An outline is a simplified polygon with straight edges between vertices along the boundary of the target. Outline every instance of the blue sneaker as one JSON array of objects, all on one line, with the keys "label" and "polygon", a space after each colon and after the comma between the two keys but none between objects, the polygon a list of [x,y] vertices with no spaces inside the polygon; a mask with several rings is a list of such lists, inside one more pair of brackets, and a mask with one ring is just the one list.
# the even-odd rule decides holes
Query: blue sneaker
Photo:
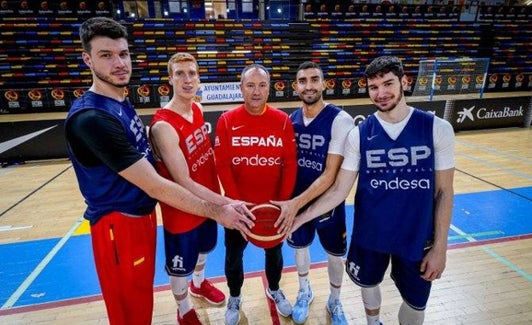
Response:
[{"label": "blue sneaker", "polygon": [[228,325],[237,325],[240,321],[240,308],[242,301],[242,300],[241,296],[237,297],[233,297],[231,296],[228,301],[227,305],[227,309],[225,315],[225,324]]},{"label": "blue sneaker", "polygon": [[337,300],[331,301],[329,300],[326,306],[327,310],[331,316],[331,324],[334,325],[347,325],[348,323],[343,311],[342,305],[339,299],[335,299]]},{"label": "blue sneaker", "polygon": [[269,288],[267,288],[266,293],[268,298],[274,301],[276,306],[277,312],[281,315],[285,317],[291,316],[292,312],[292,307],[290,303],[286,298],[282,290],[280,288],[276,291],[272,291],[271,292]]},{"label": "blue sneaker", "polygon": [[314,297],[312,289],[311,289],[310,284],[307,292],[300,290],[299,291],[295,304],[292,311],[292,320],[297,324],[303,324],[307,320],[309,312],[309,307],[312,302]]}]

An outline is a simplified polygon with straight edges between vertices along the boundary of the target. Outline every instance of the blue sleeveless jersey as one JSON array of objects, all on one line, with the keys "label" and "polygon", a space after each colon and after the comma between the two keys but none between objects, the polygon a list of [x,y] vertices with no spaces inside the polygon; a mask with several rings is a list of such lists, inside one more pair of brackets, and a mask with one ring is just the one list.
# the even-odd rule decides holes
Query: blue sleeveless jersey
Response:
[{"label": "blue sleeveless jersey", "polygon": [[[329,103],[314,119],[308,126],[304,126],[302,109],[298,109],[290,115],[296,136],[298,166],[296,183],[293,196],[295,197],[303,192],[322,174],[325,169],[329,145],[331,140],[332,126],[334,120],[341,110],[341,109]],[[340,215],[345,216],[345,208],[343,202],[333,210],[334,215]],[[311,201],[307,206],[311,204]]]},{"label": "blue sleeveless jersey", "polygon": [[434,233],[434,174],[433,115],[416,109],[397,140],[391,140],[375,116],[371,116],[359,125],[360,135],[360,149],[361,157],[358,183],[355,198],[355,214],[352,241],[363,247],[373,250],[393,254],[414,261],[420,260],[423,256],[423,249],[432,244]]},{"label": "blue sleeveless jersey", "polygon": [[[145,215],[154,209],[156,202],[138,187],[132,184],[103,164],[96,167],[86,167],[77,162],[69,147],[68,152],[72,162],[78,181],[81,192],[85,199],[87,206],[84,216],[92,224],[96,223],[102,216],[114,211],[136,215]],[[74,102],[66,118],[65,125],[69,118],[78,112],[89,109],[96,109],[104,111],[115,117],[123,126],[125,134],[131,143],[153,164],[154,163],[143,123],[128,100],[121,103],[115,100],[89,91]]]}]

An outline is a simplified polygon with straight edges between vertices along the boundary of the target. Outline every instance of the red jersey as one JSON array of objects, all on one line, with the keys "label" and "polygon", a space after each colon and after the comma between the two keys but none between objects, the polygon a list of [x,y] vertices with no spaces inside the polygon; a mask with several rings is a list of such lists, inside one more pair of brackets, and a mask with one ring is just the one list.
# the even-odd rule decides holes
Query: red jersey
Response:
[{"label": "red jersey", "polygon": [[[179,146],[185,157],[191,179],[217,193],[221,193],[215,167],[214,156],[214,152],[210,140],[208,129],[200,109],[195,103],[192,107],[193,115],[193,122],[190,122],[174,111],[167,109],[161,109],[157,110],[152,119],[151,124],[160,121],[165,121],[171,125],[176,131],[179,137]],[[182,233],[195,228],[205,221],[205,218],[184,212],[174,208],[160,201],[161,210],[164,228],[171,233]],[[156,163],[156,168],[160,175],[168,179],[172,180],[171,174],[165,164],[159,159]]]},{"label": "red jersey", "polygon": [[268,105],[264,113],[260,115],[252,115],[247,112],[243,104],[222,114],[217,123],[215,144],[216,166],[219,177],[227,197],[254,203],[265,203],[271,200],[286,200],[291,198],[295,183],[297,168],[297,158],[295,138],[293,127],[288,115],[284,112]]}]

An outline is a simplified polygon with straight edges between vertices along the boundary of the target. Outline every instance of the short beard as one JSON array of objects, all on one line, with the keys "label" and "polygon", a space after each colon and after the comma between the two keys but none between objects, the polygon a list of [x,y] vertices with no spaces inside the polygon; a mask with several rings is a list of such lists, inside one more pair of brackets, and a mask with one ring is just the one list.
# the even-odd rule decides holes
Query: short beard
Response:
[{"label": "short beard", "polygon": [[317,96],[310,100],[307,100],[305,96],[303,94],[300,99],[307,105],[312,105],[318,102],[322,98],[321,96]]},{"label": "short beard", "polygon": [[116,83],[111,80],[113,79],[105,76],[104,76],[96,71],[95,72],[95,77],[96,77],[107,84],[117,88],[123,88],[129,85],[130,81],[130,78],[126,81],[122,83]]},{"label": "short beard", "polygon": [[384,113],[389,112],[396,108],[398,104],[402,99],[402,98],[404,95],[403,91],[403,87],[401,83],[400,89],[400,93],[399,96],[396,101],[394,105],[386,109],[384,109],[382,108],[377,105],[375,105],[377,108],[377,110]]}]

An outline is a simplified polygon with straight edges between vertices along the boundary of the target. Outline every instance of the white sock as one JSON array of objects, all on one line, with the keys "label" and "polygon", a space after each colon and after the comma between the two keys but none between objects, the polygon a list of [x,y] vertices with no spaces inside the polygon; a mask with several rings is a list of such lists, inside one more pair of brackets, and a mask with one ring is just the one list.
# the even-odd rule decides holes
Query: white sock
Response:
[{"label": "white sock", "polygon": [[341,288],[338,287],[338,288],[331,285],[330,288],[330,292],[329,301],[333,301],[341,299],[340,298]]},{"label": "white sock", "polygon": [[188,296],[188,282],[186,277],[180,277],[170,276],[170,284],[172,292],[179,310],[179,314],[182,316],[192,309],[192,305]]},{"label": "white sock", "polygon": [[182,317],[192,309],[192,305],[189,298],[188,299],[188,295],[185,299],[179,302],[178,303],[178,307],[180,316]]},{"label": "white sock", "polygon": [[309,290],[310,282],[308,276],[310,269],[310,256],[309,249],[307,246],[306,248],[296,249],[295,252],[295,257],[296,265],[298,273],[299,286],[300,290],[306,292]]},{"label": "white sock", "polygon": [[340,299],[340,295],[343,276],[344,270],[344,265],[343,260],[341,256],[335,256],[328,253],[328,273],[330,285],[330,300],[332,301]]},{"label": "white sock", "polygon": [[304,276],[298,276],[299,286],[300,290],[304,292],[308,292],[309,290],[310,282],[308,278],[308,275]]},{"label": "white sock", "polygon": [[380,325],[379,315],[371,316],[370,315],[366,315],[367,321],[367,325]]},{"label": "white sock", "polygon": [[401,325],[419,325],[423,324],[424,320],[424,310],[418,310],[414,309],[404,302],[403,302],[399,310],[398,317]]},{"label": "white sock", "polygon": [[[379,285],[372,287],[361,287],[361,295],[363,302],[364,306],[366,310],[379,311],[381,305],[382,299]],[[367,323],[369,325],[380,325],[379,314],[373,316],[366,313]]]},{"label": "white sock", "polygon": [[202,283],[205,279],[204,272],[206,260],[206,254],[199,254],[198,260],[196,264],[196,266],[194,270],[192,280],[195,287],[198,288],[200,287]]}]

